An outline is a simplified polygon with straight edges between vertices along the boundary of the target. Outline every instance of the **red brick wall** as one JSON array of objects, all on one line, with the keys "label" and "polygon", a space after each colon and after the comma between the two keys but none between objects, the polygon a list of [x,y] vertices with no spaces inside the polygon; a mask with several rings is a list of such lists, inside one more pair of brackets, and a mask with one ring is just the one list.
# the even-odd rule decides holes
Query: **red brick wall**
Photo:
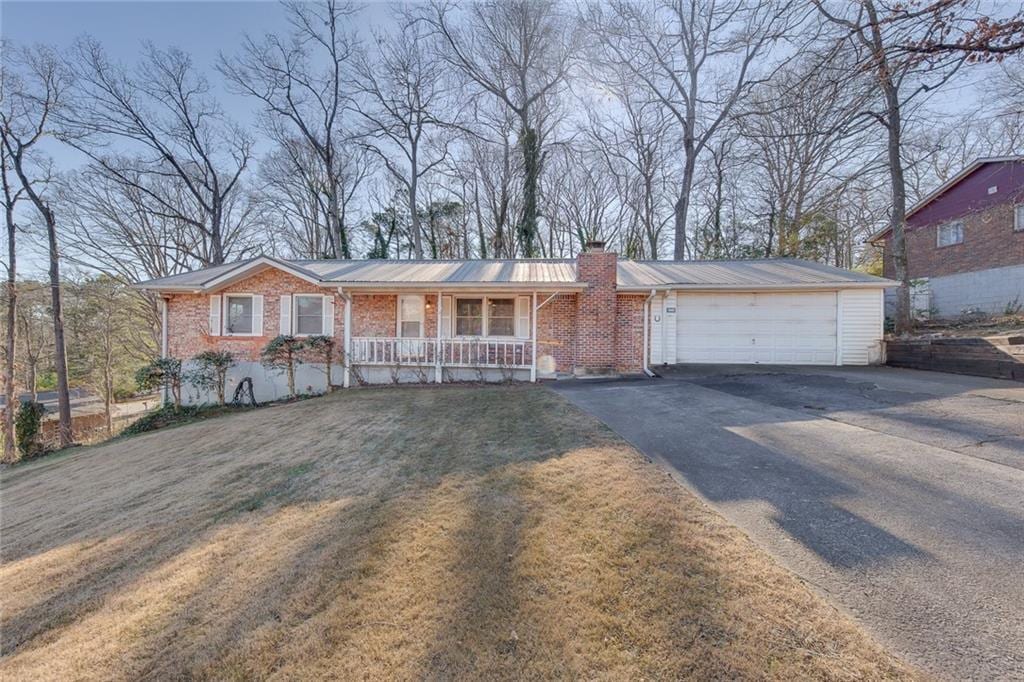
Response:
[{"label": "red brick wall", "polygon": [[615,366],[617,371],[624,372],[638,372],[642,370],[643,356],[643,311],[647,295],[620,294],[616,298],[615,333]]},{"label": "red brick wall", "polygon": [[[644,295],[616,293],[616,254],[602,252],[581,255],[580,274],[591,284],[586,292],[558,295],[544,306],[538,316],[538,355],[553,355],[557,371],[596,370],[639,371],[642,363],[642,328]],[[203,350],[215,348],[232,351],[238,360],[258,360],[260,351],[279,330],[280,296],[286,294],[331,292],[279,271],[270,268],[217,293],[250,293],[264,295],[263,335],[256,337],[213,337],[208,334],[209,295],[175,294],[168,299],[169,354],[185,360]],[[396,332],[397,294],[353,294],[352,336],[394,336]],[[424,334],[432,339],[437,333],[437,295],[426,295]],[[344,300],[335,294],[334,334],[340,343],[344,330]],[[538,302],[544,301],[548,294],[538,294]]]},{"label": "red brick wall", "polygon": [[352,325],[352,335],[356,337],[395,336],[397,320],[397,297],[393,295],[365,295],[353,294]]},{"label": "red brick wall", "polygon": [[[554,298],[539,310],[537,319],[538,357],[542,355],[552,355],[556,363],[556,371],[568,373],[573,371],[575,366],[577,315],[577,294],[562,294]],[[548,295],[538,295],[538,304],[542,303]]]},{"label": "red brick wall", "polygon": [[[260,294],[264,296],[263,331],[261,336],[236,337],[230,336],[210,336],[209,331],[209,295],[177,294],[170,297],[168,303],[168,351],[170,356],[187,360],[203,350],[214,349],[229,350],[239,361],[254,361],[259,359],[259,353],[270,339],[278,335],[280,327],[280,296],[287,294],[332,294],[332,290],[321,288],[286,273],[270,268],[227,287],[217,294],[243,293]],[[338,340],[343,337],[344,301],[335,292],[334,335]]]},{"label": "red brick wall", "polygon": [[[937,247],[937,224],[911,228],[906,232],[909,276],[913,278],[941,276],[1007,266],[1024,264],[1024,231],[1013,231],[1013,203],[1005,203],[958,218],[964,222],[964,238],[962,243],[943,247]],[[895,277],[891,260],[891,236],[886,238],[883,274],[887,277]]]},{"label": "red brick wall", "polygon": [[617,282],[617,256],[614,252],[588,251],[579,254],[577,261],[578,270],[577,279],[587,283],[589,287],[578,294],[578,304],[576,334],[577,355],[576,360],[577,370],[588,371],[601,371],[613,369],[616,364],[615,341],[616,290]]}]

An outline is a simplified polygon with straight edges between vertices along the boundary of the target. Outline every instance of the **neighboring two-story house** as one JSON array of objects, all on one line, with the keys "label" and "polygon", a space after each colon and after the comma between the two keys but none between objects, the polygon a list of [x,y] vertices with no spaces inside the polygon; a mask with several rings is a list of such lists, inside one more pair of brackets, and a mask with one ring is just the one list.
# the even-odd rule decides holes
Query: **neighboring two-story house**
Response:
[{"label": "neighboring two-story house", "polygon": [[[908,210],[906,233],[909,277],[916,282],[914,309],[927,308],[940,317],[955,317],[967,311],[999,313],[1024,304],[1024,156],[1013,156],[978,159]],[[891,230],[886,229],[872,236],[868,241],[884,249],[884,276],[894,278],[891,244]],[[895,293],[887,291],[887,311],[891,311]]]}]

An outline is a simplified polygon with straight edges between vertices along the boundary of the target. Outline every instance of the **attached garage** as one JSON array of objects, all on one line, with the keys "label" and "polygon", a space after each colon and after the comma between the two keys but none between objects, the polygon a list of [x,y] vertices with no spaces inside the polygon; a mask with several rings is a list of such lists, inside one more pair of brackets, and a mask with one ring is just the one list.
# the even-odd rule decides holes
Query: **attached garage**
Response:
[{"label": "attached garage", "polygon": [[684,363],[705,364],[858,365],[881,363],[885,288],[894,284],[887,280],[811,262],[785,259],[760,261],[620,262],[620,291],[649,282],[649,357],[651,365]]},{"label": "attached garage", "polygon": [[676,295],[676,363],[778,364],[809,364],[836,365],[837,316],[836,292],[780,293],[688,293],[684,291]]}]

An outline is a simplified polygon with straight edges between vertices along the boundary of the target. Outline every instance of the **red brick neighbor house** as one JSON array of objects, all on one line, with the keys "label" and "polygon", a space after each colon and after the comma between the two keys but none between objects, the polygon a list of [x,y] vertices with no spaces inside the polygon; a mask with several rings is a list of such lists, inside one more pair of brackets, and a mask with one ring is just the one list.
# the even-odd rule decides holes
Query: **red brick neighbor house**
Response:
[{"label": "red brick neighbor house", "polygon": [[[914,279],[915,310],[927,310],[943,317],[954,317],[966,311],[998,313],[1024,305],[1024,155],[979,159],[925,197],[908,211],[906,233],[909,278]],[[891,255],[891,231],[887,229],[872,236],[869,241],[883,248],[883,272],[886,277],[894,277]]]},{"label": "red brick neighbor house", "polygon": [[[161,296],[164,319],[163,355],[187,360],[205,349],[231,350],[238,362],[228,381],[252,376],[259,400],[283,396],[284,382],[278,372],[260,367],[259,352],[275,335],[332,335],[340,354],[332,379],[340,386],[401,381],[501,380],[650,372],[650,366],[679,363],[867,364],[881,361],[883,290],[895,283],[876,277],[800,260],[698,261],[636,261],[621,259],[596,242],[575,259],[420,261],[356,260],[288,260],[260,257],[150,281],[140,286]],[[296,384],[303,389],[324,390],[325,373],[314,365],[301,365]]]}]

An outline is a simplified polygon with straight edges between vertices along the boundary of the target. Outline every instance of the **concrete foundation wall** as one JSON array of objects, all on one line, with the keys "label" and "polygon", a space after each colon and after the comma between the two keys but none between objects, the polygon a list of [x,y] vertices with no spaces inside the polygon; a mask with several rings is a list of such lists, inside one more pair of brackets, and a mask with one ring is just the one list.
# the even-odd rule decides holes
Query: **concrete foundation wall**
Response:
[{"label": "concrete foundation wall", "polygon": [[[1024,305],[1024,265],[1011,266],[929,278],[928,283],[931,293],[930,307],[936,316],[944,318],[956,317],[969,309],[989,313],[1003,313],[1010,304]],[[886,292],[886,315],[894,314],[896,290],[891,289]]]},{"label": "concrete foundation wall", "polygon": [[[230,402],[236,387],[241,379],[248,376],[252,379],[255,398],[259,403],[288,398],[286,373],[266,368],[257,362],[244,361],[238,363],[229,371],[226,386],[226,400]],[[481,381],[496,383],[509,380],[529,381],[530,375],[529,370],[517,370],[483,369],[479,371],[471,369],[451,368],[444,371],[444,381],[467,382]],[[305,363],[296,367],[295,376],[296,392],[310,394],[324,393],[327,387],[323,363]],[[365,383],[377,385],[394,383],[394,376],[390,367],[373,366],[357,368]],[[215,391],[201,391],[185,382],[182,388],[182,402],[187,405],[214,404],[217,400]],[[422,372],[412,368],[402,368],[398,373],[398,383],[434,383],[434,367],[423,367]],[[331,382],[339,389],[343,379],[343,366],[336,364],[332,366]],[[185,363],[185,371],[192,369],[192,363]],[[351,382],[354,387],[359,385],[354,375]]]}]

